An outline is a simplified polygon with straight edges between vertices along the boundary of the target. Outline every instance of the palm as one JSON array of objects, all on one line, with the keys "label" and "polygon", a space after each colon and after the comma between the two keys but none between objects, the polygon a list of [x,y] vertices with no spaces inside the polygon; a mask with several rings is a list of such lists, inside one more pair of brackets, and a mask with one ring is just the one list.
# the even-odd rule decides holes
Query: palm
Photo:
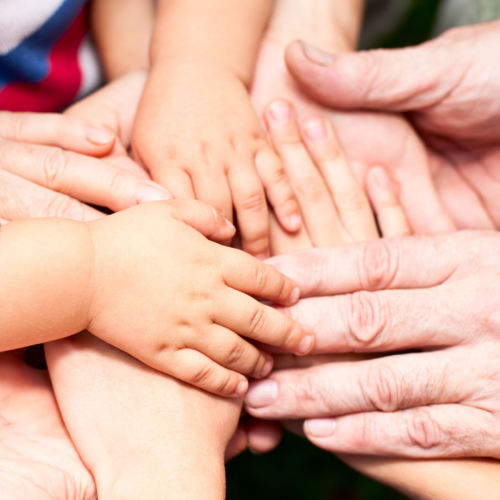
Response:
[{"label": "palm", "polygon": [[71,441],[60,415],[47,373],[31,368],[22,361],[19,351],[0,354],[0,497],[5,500],[97,500],[93,478],[82,462]]},{"label": "palm", "polygon": [[377,165],[382,165],[390,172],[400,188],[400,199],[413,231],[417,233],[429,233],[453,230],[454,226],[442,208],[433,184],[429,164],[429,157],[424,145],[406,119],[399,115],[380,113],[349,113],[332,110],[316,104],[301,92],[288,72],[284,60],[286,44],[266,38],[262,43],[252,87],[252,101],[258,113],[262,114],[265,107],[270,101],[279,98],[287,99],[294,104],[300,119],[319,114],[328,117],[333,124],[352,167],[361,183],[368,168]]}]

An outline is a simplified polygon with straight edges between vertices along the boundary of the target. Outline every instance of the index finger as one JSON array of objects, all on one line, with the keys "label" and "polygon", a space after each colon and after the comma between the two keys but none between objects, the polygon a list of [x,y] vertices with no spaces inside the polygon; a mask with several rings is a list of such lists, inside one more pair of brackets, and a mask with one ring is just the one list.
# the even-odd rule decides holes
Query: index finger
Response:
[{"label": "index finger", "polygon": [[300,299],[300,290],[296,283],[291,279],[285,276],[277,270],[242,251],[230,248],[221,247],[222,252],[221,259],[223,263],[223,278],[226,285],[236,290],[262,298],[269,300],[281,305],[293,305]]},{"label": "index finger", "polygon": [[341,294],[364,290],[423,288],[435,286],[443,283],[454,273],[462,259],[471,252],[464,251],[467,247],[472,248],[471,239],[484,238],[485,233],[462,232],[443,236],[413,236],[390,240],[382,240],[325,248],[319,248],[271,258],[266,261],[276,269],[290,277],[301,287],[301,296],[311,296]]}]

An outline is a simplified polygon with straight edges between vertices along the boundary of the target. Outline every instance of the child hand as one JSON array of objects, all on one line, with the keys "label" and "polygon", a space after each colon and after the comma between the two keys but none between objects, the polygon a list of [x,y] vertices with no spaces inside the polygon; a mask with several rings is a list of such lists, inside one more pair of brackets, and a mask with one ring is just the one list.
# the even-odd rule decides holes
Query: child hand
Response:
[{"label": "child hand", "polygon": [[287,306],[298,301],[299,291],[294,282],[260,261],[241,251],[213,243],[203,236],[220,241],[233,237],[234,229],[217,211],[205,204],[192,201],[176,201],[145,204],[87,224],[92,240],[94,260],[89,290],[88,330],[105,341],[134,356],[150,366],[203,389],[224,396],[240,396],[246,391],[248,383],[245,377],[231,370],[253,377],[265,377],[272,369],[272,356],[260,351],[239,335],[280,347],[298,354],[306,354],[313,348],[314,336],[312,332],[274,309],[246,295],[250,294]]},{"label": "child hand", "polygon": [[151,171],[153,179],[163,185],[178,198],[195,198],[209,203],[221,211],[226,218],[232,220],[232,205],[235,207],[244,250],[256,256],[265,257],[269,255],[269,224],[264,187],[279,221],[286,230],[293,232],[300,228],[300,216],[296,200],[278,158],[267,141],[258,119],[251,105],[246,88],[236,76],[221,74],[212,69],[182,63],[170,66],[168,74],[162,73],[160,69],[152,69],[138,113],[132,143],[134,155]]}]

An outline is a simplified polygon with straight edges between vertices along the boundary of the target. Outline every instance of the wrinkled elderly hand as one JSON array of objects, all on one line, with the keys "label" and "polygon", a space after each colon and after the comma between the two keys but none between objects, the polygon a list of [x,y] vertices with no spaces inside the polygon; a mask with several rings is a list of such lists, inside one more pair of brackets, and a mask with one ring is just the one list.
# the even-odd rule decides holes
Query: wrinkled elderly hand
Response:
[{"label": "wrinkled elderly hand", "polygon": [[274,258],[274,266],[300,283],[304,295],[336,295],[303,300],[288,311],[291,316],[313,328],[317,337],[315,352],[361,352],[368,353],[415,350],[423,351],[382,357],[374,360],[325,365],[304,370],[286,370],[273,373],[267,381],[254,383],[246,397],[248,410],[254,416],[273,419],[314,418],[304,425],[310,441],[334,452],[416,457],[446,457],[479,456],[500,458],[500,377],[498,367],[500,355],[500,322],[498,297],[500,260],[500,237],[497,233],[463,232],[441,237],[415,237],[314,250]]},{"label": "wrinkled elderly hand", "polygon": [[[143,80],[142,75],[126,78],[83,101],[68,111],[66,115],[0,112],[0,217],[9,220],[15,220],[34,217],[61,217],[79,220],[90,220],[102,217],[103,213],[81,202],[107,207],[115,211],[131,207],[143,202],[166,199],[171,196],[162,187],[151,181],[145,172],[127,156],[125,137],[127,128],[131,128],[136,107],[133,98],[125,99],[125,94],[137,93],[135,79]],[[110,108],[121,101],[125,110],[111,116]],[[96,116],[104,117],[97,122]],[[93,115],[85,110],[94,111]],[[95,113],[97,105],[99,113]]]},{"label": "wrinkled elderly hand", "polygon": [[13,351],[0,354],[0,495],[3,500],[18,500],[22,499],[43,500],[97,500],[96,491],[93,478],[81,460],[69,436],[60,414],[47,373],[30,367],[22,361],[22,351]]},{"label": "wrinkled elderly hand", "polygon": [[427,144],[433,173],[441,200],[459,228],[492,228],[500,226],[500,172],[497,165],[500,158],[499,140],[500,136],[500,68],[491,62],[497,60],[500,52],[500,21],[451,30],[440,37],[417,47],[394,50],[381,50],[331,56],[311,47],[296,43],[290,46],[287,53],[288,66],[303,90],[321,103],[343,109],[364,109],[406,112]]}]

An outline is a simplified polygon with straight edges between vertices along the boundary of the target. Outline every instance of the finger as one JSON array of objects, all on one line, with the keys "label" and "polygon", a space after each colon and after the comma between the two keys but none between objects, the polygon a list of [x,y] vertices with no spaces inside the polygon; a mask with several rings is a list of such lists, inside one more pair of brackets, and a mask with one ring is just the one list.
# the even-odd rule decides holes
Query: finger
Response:
[{"label": "finger", "polygon": [[482,456],[500,457],[500,449],[496,419],[490,412],[457,404],[453,405],[436,405],[386,414],[377,412],[365,413],[340,417],[333,419],[317,419],[305,421],[304,430],[309,440],[315,445],[336,453],[422,458]]},{"label": "finger", "polygon": [[227,286],[248,294],[272,301],[278,304],[286,306],[295,304],[300,299],[300,291],[295,283],[289,278],[280,273],[270,266],[247,254],[240,250],[223,248],[220,255],[224,282]]},{"label": "finger", "polygon": [[314,346],[314,333],[276,310],[257,301],[245,294],[233,290],[228,292],[227,296],[220,302],[222,306],[213,316],[212,321],[233,331],[237,334],[267,344],[277,346],[300,355],[304,355],[311,351]]},{"label": "finger", "polygon": [[313,330],[316,336],[314,353],[381,352],[455,345],[464,342],[465,329],[474,327],[465,314],[456,313],[463,306],[465,311],[466,304],[452,291],[451,286],[440,290],[385,290],[377,292],[368,292],[364,291],[336,296],[302,299],[293,307],[282,309],[288,316]]},{"label": "finger", "polygon": [[164,364],[153,367],[198,388],[223,397],[240,397],[245,393],[248,387],[248,380],[242,375],[222,367],[200,352],[192,349],[181,349],[169,354]]},{"label": "finger", "polygon": [[[392,50],[381,50],[331,55],[307,44],[299,42],[295,42],[286,49],[286,61],[289,70],[303,90],[317,101],[330,106],[345,109],[357,109],[364,108],[397,111],[406,111],[429,107],[443,99],[461,75],[453,61],[445,44],[429,43],[416,47]],[[441,77],[447,75],[446,81]]]},{"label": "finger", "polygon": [[231,331],[218,325],[211,325],[207,332],[202,335],[190,340],[186,340],[186,346],[204,353],[208,357],[218,364],[236,372],[255,378],[263,378],[271,372],[273,365],[273,359],[271,355],[258,350],[258,349]]},{"label": "finger", "polygon": [[237,456],[246,450],[248,446],[247,434],[243,426],[239,424],[234,434],[228,444],[225,451],[225,461],[228,462],[233,458]]},{"label": "finger", "polygon": [[4,225],[8,223],[10,221],[8,221],[4,219],[0,218],[0,225]]},{"label": "finger", "polygon": [[52,191],[0,169],[0,216],[11,221],[40,217],[57,217],[83,221],[90,221],[104,217],[104,214],[68,196]]},{"label": "finger", "polygon": [[293,110],[287,101],[276,101],[269,106],[265,115],[274,146],[282,161],[286,172],[299,204],[305,226],[314,246],[328,246],[348,241],[346,234],[337,215],[334,203],[322,177],[309,155],[301,140],[300,135],[293,116]]},{"label": "finger", "polygon": [[32,113],[0,111],[0,137],[7,140],[51,146],[56,146],[71,151],[93,156],[102,156],[110,152],[114,145],[116,136],[110,129],[76,117],[49,113]]},{"label": "finger", "polygon": [[215,207],[226,219],[232,221],[233,217],[233,208],[230,189],[226,177],[222,172],[218,173],[213,172],[209,175],[205,172],[195,171],[192,175],[193,184],[196,198]]},{"label": "finger", "polygon": [[262,258],[269,257],[269,229],[268,212],[264,189],[253,164],[249,162],[245,165],[241,165],[230,169],[228,175],[229,184],[234,205],[236,212],[239,230],[241,234],[243,249],[252,255]]},{"label": "finger", "polygon": [[[87,203],[107,207],[114,211],[119,211],[144,202],[155,201],[170,199],[171,195],[159,185],[151,181],[139,178],[101,160],[51,147],[30,145],[26,144],[21,147],[18,143],[10,141],[1,141],[3,154],[0,160],[0,167],[5,170],[52,190],[62,193]],[[16,161],[8,161],[14,157]]]},{"label": "finger", "polygon": [[410,235],[411,231],[406,217],[400,203],[396,192],[387,173],[383,167],[376,166],[371,168],[368,172],[366,178],[367,191],[378,220],[379,226],[383,237],[390,238]]},{"label": "finger", "polygon": [[209,239],[216,241],[224,241],[232,238],[235,232],[235,228],[233,224],[223,217],[219,211],[209,204],[193,200],[175,200],[168,203],[168,208],[172,216],[181,221],[189,225]]},{"label": "finger", "polygon": [[474,384],[469,383],[473,374],[462,368],[466,358],[463,353],[445,356],[438,352],[397,355],[366,361],[338,363],[333,363],[307,369],[274,371],[269,378],[263,381],[252,382],[245,398],[247,411],[254,416],[260,418],[284,419],[291,418],[316,418],[374,411],[393,412],[403,409],[434,404],[452,404],[465,401],[473,396]]},{"label": "finger", "polygon": [[255,454],[262,454],[270,452],[278,446],[283,436],[283,429],[279,423],[250,418],[247,428],[248,438],[248,448]]},{"label": "finger", "polygon": [[301,127],[301,133],[311,155],[323,176],[330,191],[332,193],[338,216],[350,237],[347,241],[362,241],[378,238],[378,233],[372,211],[368,201],[362,189],[357,182],[330,123],[322,117],[307,120]]},{"label": "finger", "polygon": [[270,204],[273,208],[277,219],[285,230],[293,233],[300,229],[301,225],[301,218],[299,206],[280,160],[270,149],[260,150],[255,160],[257,170],[261,179],[267,195]]},{"label": "finger", "polygon": [[462,260],[468,257],[467,249],[472,247],[472,240],[481,236],[467,232],[462,232],[443,236],[414,236],[393,240],[383,240],[332,247],[327,249],[321,248],[271,258],[267,262],[282,273],[290,277],[300,286],[302,297],[350,293],[361,290],[424,288],[440,285],[450,278],[458,268]]},{"label": "finger", "polygon": [[171,192],[175,199],[195,199],[194,189],[189,174],[182,170],[177,168],[165,168],[161,169],[158,169],[152,172],[152,176],[153,180],[162,186],[170,192]]}]

